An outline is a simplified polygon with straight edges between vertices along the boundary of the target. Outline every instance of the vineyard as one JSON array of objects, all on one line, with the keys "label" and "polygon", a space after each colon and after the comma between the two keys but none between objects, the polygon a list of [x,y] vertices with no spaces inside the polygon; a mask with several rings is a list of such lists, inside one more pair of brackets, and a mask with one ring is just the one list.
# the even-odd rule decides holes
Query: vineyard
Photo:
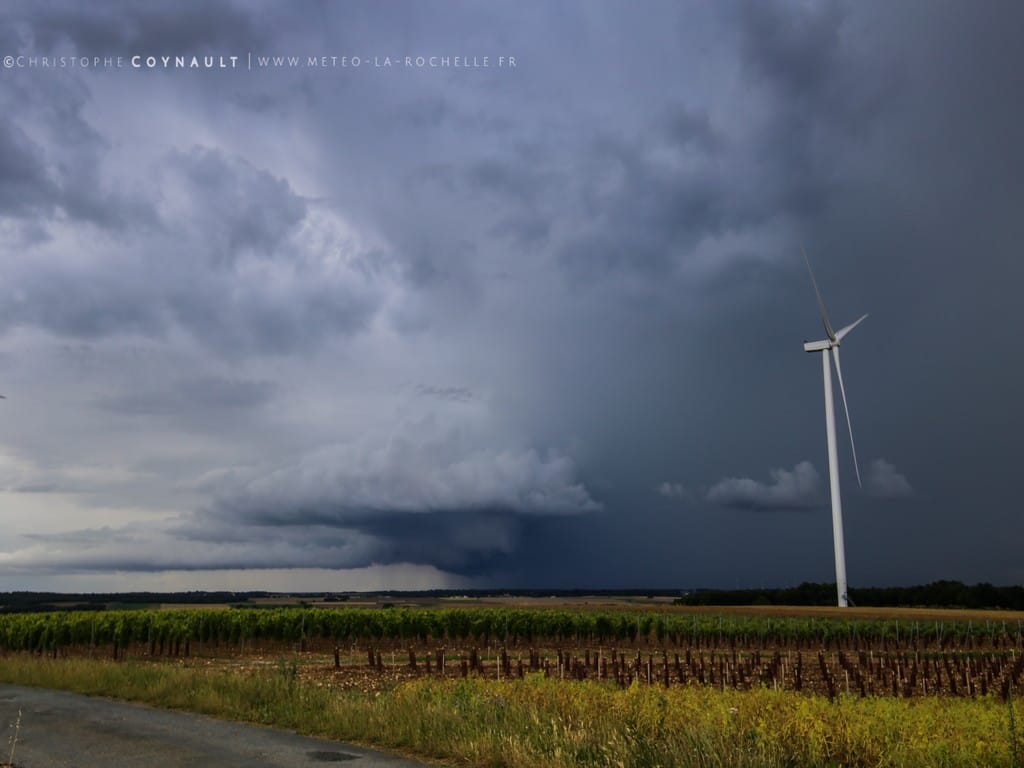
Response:
[{"label": "vineyard", "polygon": [[537,673],[554,679],[605,681],[613,685],[704,686],[732,690],[769,689],[817,693],[834,700],[838,695],[916,697],[929,696],[1010,698],[1024,679],[1024,646],[1021,621],[913,621],[662,614],[649,612],[488,609],[283,609],[206,609],[16,614],[0,616],[0,650],[60,658],[86,655],[114,659],[265,659],[290,654],[301,661],[301,674],[331,685],[373,687],[417,677],[510,679]]}]

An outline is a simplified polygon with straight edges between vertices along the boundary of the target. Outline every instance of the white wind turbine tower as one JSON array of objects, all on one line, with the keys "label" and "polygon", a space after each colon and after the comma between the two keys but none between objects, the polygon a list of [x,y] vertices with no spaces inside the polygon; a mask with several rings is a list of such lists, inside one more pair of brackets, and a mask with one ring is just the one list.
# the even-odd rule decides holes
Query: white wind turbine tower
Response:
[{"label": "white wind turbine tower", "polygon": [[801,247],[817,298],[827,336],[824,340],[804,343],[805,352],[822,352],[827,442],[829,468],[837,590],[839,607],[848,607],[844,536],[842,514],[831,369],[829,358],[831,353],[839,382],[851,443],[851,448],[858,486],[861,482],[840,363],[839,348],[844,337],[866,318],[866,314],[853,323],[835,332],[831,326],[820,291],[814,278],[806,253]]}]

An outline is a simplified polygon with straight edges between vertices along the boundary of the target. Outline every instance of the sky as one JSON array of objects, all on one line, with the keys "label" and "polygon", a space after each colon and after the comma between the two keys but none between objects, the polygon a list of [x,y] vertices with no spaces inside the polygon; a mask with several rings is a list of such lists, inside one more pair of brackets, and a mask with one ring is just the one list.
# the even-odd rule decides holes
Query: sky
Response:
[{"label": "sky", "polygon": [[33,2],[9,0],[0,7],[0,542],[0,590],[283,590],[774,587],[834,579],[821,361],[801,346],[825,336],[802,246],[836,328],[870,314],[842,343],[844,381],[863,486],[858,485],[842,410],[837,427],[850,587],[951,580],[1024,583],[1019,437],[1024,419],[1019,293],[1024,282],[1024,100],[1024,5],[1010,1],[798,2],[566,2]]}]

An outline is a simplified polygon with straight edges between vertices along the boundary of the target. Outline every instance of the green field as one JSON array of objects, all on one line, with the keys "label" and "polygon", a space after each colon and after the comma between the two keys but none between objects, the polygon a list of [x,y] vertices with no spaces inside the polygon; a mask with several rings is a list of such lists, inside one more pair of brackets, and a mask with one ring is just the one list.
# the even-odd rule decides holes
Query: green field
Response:
[{"label": "green field", "polygon": [[578,606],[574,609],[483,607],[449,608],[196,608],[172,610],[76,611],[0,615],[0,649],[41,651],[70,646],[167,642],[230,644],[245,640],[299,641],[313,638],[335,641],[442,641],[525,644],[543,641],[606,643],[651,643],[681,645],[724,641],[768,644],[889,643],[923,646],[958,646],[1024,647],[1024,624],[1020,613],[989,611],[850,609],[802,608],[731,609],[645,610]]}]

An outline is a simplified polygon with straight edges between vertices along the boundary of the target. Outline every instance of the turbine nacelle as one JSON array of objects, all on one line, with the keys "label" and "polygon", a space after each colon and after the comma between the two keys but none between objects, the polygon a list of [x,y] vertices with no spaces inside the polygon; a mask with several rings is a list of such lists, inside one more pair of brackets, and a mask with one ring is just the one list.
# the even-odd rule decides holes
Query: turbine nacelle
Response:
[{"label": "turbine nacelle", "polygon": [[838,342],[834,342],[829,339],[812,342],[804,342],[804,352],[818,352],[827,350],[834,346],[838,346]]},{"label": "turbine nacelle", "polygon": [[866,313],[856,321],[835,332],[834,336],[820,341],[810,342],[804,342],[804,351],[809,352],[816,352],[823,351],[827,349],[834,349],[839,347],[843,338],[868,317]]}]

